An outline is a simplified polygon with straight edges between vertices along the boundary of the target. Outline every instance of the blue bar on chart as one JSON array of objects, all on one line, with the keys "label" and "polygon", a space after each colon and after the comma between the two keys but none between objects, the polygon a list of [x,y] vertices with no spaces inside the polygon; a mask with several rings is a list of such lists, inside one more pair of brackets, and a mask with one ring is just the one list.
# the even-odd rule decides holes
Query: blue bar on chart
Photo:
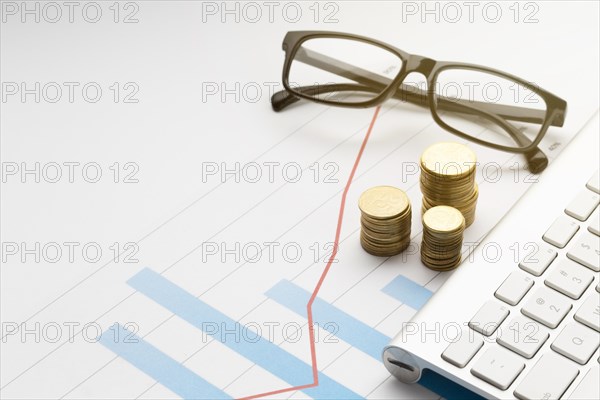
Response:
[{"label": "blue bar on chart", "polygon": [[196,374],[181,364],[131,332],[119,325],[117,330],[113,332],[105,331],[100,338],[99,342],[119,356],[173,392],[185,399],[231,399],[231,397]]},{"label": "blue bar on chart", "polygon": [[[255,333],[252,333],[252,341],[228,340],[219,331],[214,329],[215,325],[225,332],[241,332],[247,329],[239,323],[231,319],[222,313],[155,272],[146,268],[131,278],[127,283],[132,287],[175,314],[179,317],[196,327],[231,349],[292,386],[299,386],[313,383],[312,366],[306,363]],[[303,389],[302,392],[314,398],[323,399],[361,399],[362,397],[323,374],[319,372],[319,385],[312,388]]]},{"label": "blue bar on chart", "polygon": [[[339,330],[334,333],[336,337],[340,338],[361,351],[380,361],[382,349],[389,343],[390,338],[371,327],[332,305],[319,298],[315,298],[312,309],[313,315],[313,321],[323,327],[328,323],[335,322]],[[307,318],[307,304],[311,296],[309,292],[291,282],[283,279],[264,294],[281,305],[302,316]]]},{"label": "blue bar on chart", "polygon": [[384,293],[392,297],[414,309],[419,310],[429,300],[433,293],[421,285],[401,275],[399,275],[385,286],[382,290]]}]

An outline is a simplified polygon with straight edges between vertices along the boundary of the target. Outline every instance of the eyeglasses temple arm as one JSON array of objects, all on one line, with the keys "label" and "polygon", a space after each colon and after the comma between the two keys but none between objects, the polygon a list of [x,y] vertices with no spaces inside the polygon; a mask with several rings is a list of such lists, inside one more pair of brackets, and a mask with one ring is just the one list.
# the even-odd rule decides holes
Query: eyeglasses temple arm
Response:
[{"label": "eyeglasses temple arm", "polygon": [[[459,104],[447,101],[451,107],[453,112],[478,116],[498,125],[502,127],[520,146],[525,147],[531,144],[530,139],[519,130],[514,127],[501,117],[483,110],[479,109],[468,103],[464,104]],[[295,89],[300,90],[304,93],[312,96],[326,93],[350,91],[361,91],[378,93],[379,91],[370,87],[360,86],[362,85],[349,83],[347,84],[333,84],[308,86]],[[528,167],[534,173],[541,172],[548,165],[548,160],[544,153],[537,147],[530,152],[525,154],[528,161]],[[277,111],[299,100],[300,99],[286,91],[281,91],[273,94],[273,108]],[[412,98],[412,103],[425,107],[427,106],[426,99],[420,98]],[[394,97],[403,95],[397,91]]]},{"label": "eyeglasses temple arm", "polygon": [[301,62],[345,78],[355,82],[381,90],[385,89],[391,82],[391,79],[349,64],[318,52],[301,47],[296,52],[294,59]]}]

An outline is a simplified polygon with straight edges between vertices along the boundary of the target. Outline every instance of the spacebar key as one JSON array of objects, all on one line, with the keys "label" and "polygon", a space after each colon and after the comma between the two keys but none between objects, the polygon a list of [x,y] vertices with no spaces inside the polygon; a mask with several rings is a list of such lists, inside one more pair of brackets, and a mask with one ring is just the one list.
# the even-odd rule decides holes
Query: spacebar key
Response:
[{"label": "spacebar key", "polygon": [[548,353],[543,355],[515,389],[514,394],[517,398],[524,400],[551,399],[560,399],[564,393],[575,379],[579,373],[578,369],[575,365],[565,358],[555,353]]}]

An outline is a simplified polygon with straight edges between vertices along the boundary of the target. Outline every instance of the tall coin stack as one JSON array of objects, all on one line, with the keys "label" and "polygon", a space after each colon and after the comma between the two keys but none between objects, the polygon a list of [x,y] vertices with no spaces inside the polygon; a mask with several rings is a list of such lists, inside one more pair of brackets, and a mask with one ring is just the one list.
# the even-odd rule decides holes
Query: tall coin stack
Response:
[{"label": "tall coin stack", "polygon": [[444,205],[450,206],[459,210],[465,218],[467,227],[471,225],[475,218],[475,213],[478,196],[478,187],[475,181],[476,167],[476,157],[473,151],[465,145],[451,142],[441,142],[427,148],[422,155],[420,161],[421,168],[420,185],[423,196],[422,213],[435,206]]},{"label": "tall coin stack", "polygon": [[421,257],[422,263],[431,269],[438,271],[447,271],[455,268],[460,264],[461,260],[463,234],[465,227],[465,219],[460,211],[452,207],[446,206],[436,206],[431,208],[424,213],[422,218],[423,226],[423,233],[421,251]]},{"label": "tall coin stack", "polygon": [[360,196],[359,203],[361,214],[361,233],[360,238],[362,247],[369,253],[376,256],[388,257],[398,254],[407,248],[410,242],[411,224],[411,209],[410,202],[406,194],[400,189],[389,186],[377,186],[367,190]]}]

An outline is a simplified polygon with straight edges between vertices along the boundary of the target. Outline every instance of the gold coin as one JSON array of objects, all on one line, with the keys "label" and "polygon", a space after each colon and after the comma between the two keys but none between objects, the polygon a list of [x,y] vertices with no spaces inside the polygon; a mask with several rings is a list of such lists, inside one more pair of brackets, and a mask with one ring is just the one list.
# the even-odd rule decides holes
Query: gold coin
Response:
[{"label": "gold coin", "polygon": [[452,250],[456,248],[460,248],[462,245],[462,235],[457,238],[457,239],[446,242],[428,237],[424,237],[423,246],[428,248],[434,251],[446,251]]},{"label": "gold coin", "polygon": [[462,258],[462,254],[460,253],[456,254],[454,257],[441,260],[434,258],[429,257],[425,252],[421,252],[421,259],[424,264],[433,269],[442,269],[451,268],[459,263]]},{"label": "gold coin", "polygon": [[409,246],[410,242],[409,240],[404,242],[399,243],[393,246],[382,246],[376,245],[370,242],[361,236],[360,241],[361,245],[365,251],[375,256],[386,257],[397,255],[403,251]]},{"label": "gold coin", "polygon": [[435,267],[431,265],[429,265],[425,262],[423,262],[424,265],[430,269],[436,271],[441,272],[445,272],[450,271],[455,269],[460,265],[461,261],[461,259],[458,259],[456,263],[445,267],[443,268]]},{"label": "gold coin", "polygon": [[361,233],[362,237],[370,242],[374,244],[387,245],[393,245],[398,243],[403,240],[406,236],[396,236],[376,237],[363,230]]},{"label": "gold coin", "polygon": [[406,211],[399,215],[394,217],[385,219],[381,219],[373,218],[368,215],[364,213],[361,213],[361,222],[368,225],[373,226],[378,226],[384,228],[402,226],[410,226],[411,214],[411,208],[409,204]]},{"label": "gold coin", "polygon": [[421,254],[422,257],[425,258],[432,263],[440,265],[443,265],[455,260],[460,254],[460,252],[454,252],[456,253],[446,255],[432,254],[426,251],[426,249],[422,249]]},{"label": "gold coin", "polygon": [[458,261],[459,263],[461,259],[460,255],[459,257],[453,259],[445,262],[443,263],[435,263],[428,259],[424,258],[420,260],[427,266],[432,269],[439,270],[446,270],[451,269],[455,266],[456,266]]},{"label": "gold coin", "polygon": [[464,175],[458,176],[434,175],[426,169],[426,166],[422,165],[420,177],[421,181],[424,181],[431,185],[445,186],[458,184],[471,183],[475,181],[475,167],[469,172]]},{"label": "gold coin", "polygon": [[444,184],[434,184],[430,182],[426,179],[421,179],[420,184],[421,188],[426,190],[434,194],[445,194],[466,193],[470,193],[473,191],[474,181],[460,182],[447,182]]},{"label": "gold coin", "polygon": [[397,229],[410,226],[411,216],[412,212],[407,212],[409,213],[404,214],[399,218],[394,217],[389,219],[374,219],[369,217],[363,213],[360,218],[361,222],[365,225],[376,228],[383,229]]},{"label": "gold coin", "polygon": [[359,207],[362,212],[373,218],[383,219],[392,218],[404,213],[409,205],[409,200],[406,194],[400,189],[390,186],[378,186],[369,189],[362,193],[359,199]]},{"label": "gold coin", "polygon": [[427,229],[439,232],[454,232],[462,228],[464,229],[465,220],[461,212],[455,208],[447,206],[435,206],[426,211],[423,216],[423,223]]},{"label": "gold coin", "polygon": [[479,191],[475,181],[476,173],[476,156],[467,146],[457,143],[447,142],[434,144],[426,149],[421,156],[421,164],[420,185],[423,196],[422,201],[422,216],[431,208],[438,206],[452,206],[462,213],[465,220],[465,227],[471,225],[474,220]]},{"label": "gold coin", "polygon": [[452,142],[441,142],[432,145],[423,152],[420,162],[422,167],[428,172],[437,175],[452,177],[461,177],[469,174],[474,171],[476,162],[476,155],[470,148],[463,144]]}]

